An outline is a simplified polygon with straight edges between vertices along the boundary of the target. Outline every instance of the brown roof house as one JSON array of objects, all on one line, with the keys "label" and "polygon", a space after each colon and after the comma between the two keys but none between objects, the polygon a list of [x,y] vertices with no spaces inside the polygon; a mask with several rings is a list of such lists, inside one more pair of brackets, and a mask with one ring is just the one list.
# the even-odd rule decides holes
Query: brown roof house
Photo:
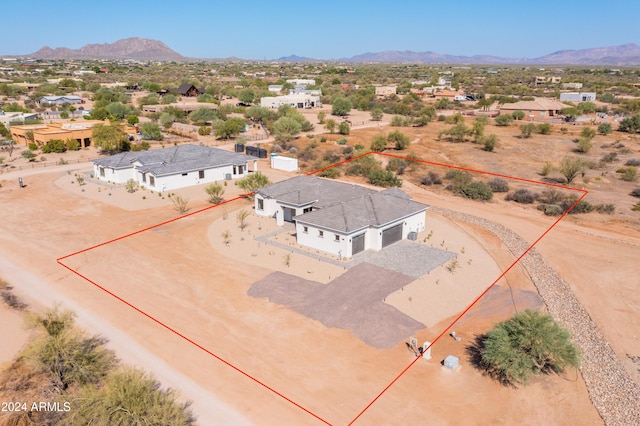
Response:
[{"label": "brown roof house", "polygon": [[500,106],[500,114],[511,114],[515,111],[523,111],[528,119],[545,118],[553,117],[559,115],[561,110],[568,106],[556,100],[545,98],[537,98],[532,101],[521,101],[513,103],[507,103]]}]

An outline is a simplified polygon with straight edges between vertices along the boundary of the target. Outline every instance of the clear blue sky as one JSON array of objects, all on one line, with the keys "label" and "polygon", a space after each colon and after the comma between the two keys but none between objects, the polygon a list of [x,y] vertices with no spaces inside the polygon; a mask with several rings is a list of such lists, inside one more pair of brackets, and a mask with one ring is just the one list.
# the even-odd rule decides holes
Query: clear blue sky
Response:
[{"label": "clear blue sky", "polygon": [[78,48],[90,43],[107,43],[134,36],[160,40],[184,56],[203,58],[225,58],[231,56],[249,59],[272,59],[293,54],[321,59],[348,57],[362,53],[389,50],[429,51],[457,55],[486,54],[507,57],[537,57],[559,50],[609,46],[631,43],[640,44],[640,0],[568,0],[502,1],[460,0],[456,1],[404,0],[387,1],[375,0],[307,1],[194,0],[190,1],[141,0],[71,1],[16,0],[3,3],[0,25],[0,55],[13,55],[33,53],[43,46]]}]

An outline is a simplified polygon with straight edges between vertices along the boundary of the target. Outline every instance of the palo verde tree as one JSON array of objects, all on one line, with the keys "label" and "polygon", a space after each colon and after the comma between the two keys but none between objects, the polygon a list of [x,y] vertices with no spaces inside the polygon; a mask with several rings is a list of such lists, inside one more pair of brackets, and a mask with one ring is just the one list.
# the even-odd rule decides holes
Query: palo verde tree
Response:
[{"label": "palo verde tree", "polygon": [[480,352],[482,365],[493,375],[504,383],[526,383],[530,377],[537,374],[554,372],[558,373],[571,366],[578,368],[580,361],[580,354],[578,348],[570,341],[570,333],[554,321],[552,317],[539,311],[526,310],[505,321],[497,324],[486,336],[482,341]]},{"label": "palo verde tree", "polygon": [[196,423],[188,403],[179,402],[177,391],[170,389],[162,389],[160,383],[148,373],[132,368],[126,368],[108,375],[103,387],[87,386],[80,389],[78,393],[71,397],[71,404],[73,408],[65,418],[65,423],[71,426],[92,424],[117,425],[191,425]]},{"label": "palo verde tree", "polygon": [[121,125],[115,124],[105,125],[103,124],[97,124],[92,127],[92,134],[91,138],[95,145],[97,147],[106,152],[113,152],[128,151],[129,147],[129,141]]},{"label": "palo verde tree", "polygon": [[64,392],[71,385],[97,384],[103,379],[116,363],[115,355],[104,347],[106,341],[99,337],[87,337],[80,331],[74,327],[74,314],[67,310],[61,311],[57,306],[41,315],[32,316],[28,321],[29,326],[44,332],[42,337],[36,340],[27,350],[27,358],[33,361],[37,369],[49,375],[54,386]]},{"label": "palo verde tree", "polygon": [[[259,172],[255,172],[244,178],[236,182],[236,185],[249,193],[251,193],[264,186],[268,185],[270,182],[267,176]],[[253,196],[250,196],[248,198],[252,200]]]}]

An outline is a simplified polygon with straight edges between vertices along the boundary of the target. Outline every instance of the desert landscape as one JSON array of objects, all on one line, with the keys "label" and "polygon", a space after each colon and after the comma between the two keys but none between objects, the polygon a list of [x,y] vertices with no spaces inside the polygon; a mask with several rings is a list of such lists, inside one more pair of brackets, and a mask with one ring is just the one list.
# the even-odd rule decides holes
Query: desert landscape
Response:
[{"label": "desert landscape", "polygon": [[[589,371],[539,377],[524,388],[503,387],[473,367],[469,351],[476,337],[488,331],[492,324],[526,308],[556,309],[554,293],[539,288],[547,278],[536,268],[537,258],[516,264],[462,318],[457,317],[522,254],[506,236],[511,231],[527,246],[538,240],[557,220],[530,208],[497,199],[481,204],[406,181],[402,189],[416,200],[429,205],[426,229],[414,243],[454,253],[459,265],[450,271],[447,263],[387,294],[381,302],[424,326],[413,333],[419,342],[434,341],[431,360],[419,359],[406,347],[406,335],[378,347],[364,342],[349,327],[329,326],[289,306],[270,292],[251,294],[252,286],[277,272],[322,287],[351,270],[337,259],[286,249],[295,243],[287,229],[276,235],[278,245],[265,243],[260,237],[279,230],[274,221],[251,214],[246,230],[239,229],[236,213],[254,207],[233,184],[225,187],[225,204],[210,205],[202,186],[173,191],[189,199],[189,212],[181,219],[167,195],[140,190],[129,194],[123,187],[93,180],[88,162],[51,168],[14,171],[1,175],[0,197],[5,218],[0,223],[2,273],[18,296],[34,307],[50,304],[50,297],[81,309],[82,326],[106,336],[119,357],[155,372],[167,385],[180,389],[185,399],[192,400],[200,423],[243,421],[262,424],[376,423],[395,424],[412,419],[429,419],[430,424],[462,424],[518,422],[526,424],[603,424],[586,384],[619,393],[610,396],[609,415],[622,421],[638,414],[626,404],[636,391],[617,383],[592,383]],[[637,219],[567,216],[536,244],[537,254],[563,281],[613,350],[616,362],[637,389],[640,337],[628,331],[639,329],[635,288],[640,247]],[[467,154],[457,145],[434,141],[437,126],[413,135],[412,152],[431,162],[448,162],[507,175],[527,176],[536,162],[502,164],[487,156]],[[27,336],[20,331],[20,321],[3,307],[3,325],[13,336],[13,346],[3,346],[2,360],[9,360]],[[382,130],[377,125],[350,136],[350,144],[368,140]],[[292,174],[270,169],[265,159],[258,166],[274,182]],[[439,363],[447,355],[458,356],[461,366],[452,372]],[[503,140],[502,150],[518,149],[515,141]],[[100,246],[61,260],[62,268],[56,259],[96,245]],[[213,394],[221,410],[205,408]],[[79,186],[74,174],[85,174],[85,183]],[[583,369],[593,368],[586,353]],[[27,183],[23,189],[17,185],[18,175]],[[132,349],[127,342],[135,341],[140,348]],[[99,244],[135,233],[106,245]],[[98,154],[82,151],[78,155],[93,156]],[[459,342],[447,335],[454,330]],[[571,325],[571,312],[563,321]]]}]

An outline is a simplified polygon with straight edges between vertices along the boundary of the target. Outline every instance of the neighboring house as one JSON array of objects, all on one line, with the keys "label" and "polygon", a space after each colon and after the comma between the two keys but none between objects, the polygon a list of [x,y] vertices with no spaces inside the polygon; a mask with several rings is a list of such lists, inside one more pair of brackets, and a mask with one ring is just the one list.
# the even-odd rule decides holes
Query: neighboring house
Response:
[{"label": "neighboring house", "polygon": [[375,95],[378,97],[386,97],[397,94],[397,86],[393,85],[387,85],[385,86],[375,86]]},{"label": "neighboring house", "polygon": [[295,223],[298,244],[329,253],[344,258],[349,258],[358,253],[367,250],[380,250],[393,243],[406,238],[412,232],[418,233],[424,230],[427,206],[414,201],[400,189],[394,188],[378,191],[353,184],[320,178],[315,176],[298,176],[259,189],[255,196],[255,210],[258,215],[276,218],[277,225],[282,225],[285,221]]},{"label": "neighboring house", "polygon": [[10,127],[11,123],[22,123],[26,120],[37,119],[37,113],[10,112],[5,112],[0,109],[0,123],[4,124],[6,127]]},{"label": "neighboring house", "polygon": [[555,84],[556,84],[560,83],[562,78],[558,76],[552,76],[548,77],[542,76],[535,76],[533,80],[533,85],[535,86],[544,85],[548,83]]},{"label": "neighboring house", "polygon": [[307,86],[312,86],[316,84],[315,80],[313,79],[287,79],[286,82],[295,85],[293,86],[301,85],[306,87]]},{"label": "neighboring house", "polygon": [[564,93],[560,93],[560,101],[567,102],[590,102],[596,100],[596,92],[566,92]]},{"label": "neighboring house", "polygon": [[268,91],[274,93],[278,93],[282,91],[283,89],[283,85],[269,85],[268,87]]},{"label": "neighboring house", "polygon": [[560,111],[568,106],[556,100],[544,98],[537,98],[533,101],[521,101],[513,103],[505,103],[500,106],[500,114],[511,114],[515,111],[523,111],[526,117],[533,118],[540,118],[553,117],[560,114]]},{"label": "neighboring house", "polygon": [[305,94],[292,94],[290,95],[271,97],[262,97],[260,103],[261,107],[276,109],[283,105],[289,105],[295,108],[303,109],[307,109],[321,106],[320,96],[309,95]]},{"label": "neighboring house", "polygon": [[174,91],[182,96],[189,97],[196,97],[205,92],[190,84],[181,84],[176,90]]},{"label": "neighboring house", "polygon": [[246,177],[251,172],[257,171],[257,159],[248,155],[197,145],[186,144],[173,147],[146,151],[130,152],[121,153],[93,161],[94,167],[94,176],[100,180],[118,183],[124,183],[132,179],[142,186],[154,191],[168,191],[200,184]]},{"label": "neighboring house", "polygon": [[463,91],[456,91],[444,89],[445,90],[439,90],[432,93],[433,97],[437,99],[448,99],[452,101],[455,100],[466,100],[466,97]]},{"label": "neighboring house", "polygon": [[74,95],[67,95],[63,96],[45,96],[41,97],[38,101],[41,105],[62,105],[66,103],[71,104],[79,104],[84,103],[81,97]]},{"label": "neighboring house", "polygon": [[[91,145],[92,127],[97,124],[105,124],[105,122],[98,120],[83,120],[81,121],[75,121],[59,123],[25,125],[11,126],[11,134],[16,143],[28,146],[31,136],[36,144],[41,145],[45,144],[51,140],[61,140],[65,141],[75,139],[80,143],[80,147],[84,148]],[[131,135],[135,133],[135,128],[126,125],[125,132]]]},{"label": "neighboring house", "polygon": [[583,84],[578,82],[570,82],[566,83],[563,83],[562,86],[564,89],[571,90],[578,90],[582,88],[583,86]]},{"label": "neighboring house", "polygon": [[177,108],[184,111],[186,117],[192,112],[198,109],[203,108],[208,108],[216,110],[218,109],[218,105],[214,103],[194,102],[177,102],[175,103],[166,104],[144,105],[142,107],[142,111],[148,113],[155,113],[162,112],[166,108],[170,106]]}]

